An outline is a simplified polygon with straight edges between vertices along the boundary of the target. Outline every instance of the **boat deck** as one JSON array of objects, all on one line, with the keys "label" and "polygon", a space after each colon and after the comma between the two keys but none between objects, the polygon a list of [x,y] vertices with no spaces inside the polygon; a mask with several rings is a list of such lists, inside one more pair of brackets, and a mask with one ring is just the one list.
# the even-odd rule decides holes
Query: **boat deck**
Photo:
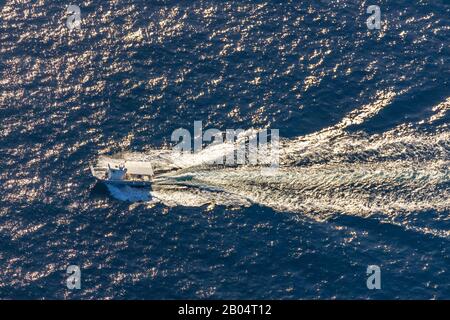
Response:
[{"label": "boat deck", "polygon": [[[101,181],[105,183],[112,184],[122,185],[143,186],[147,186],[151,183],[154,173],[152,166],[149,162],[130,161],[116,161],[112,160],[114,161],[110,161],[99,163],[94,167],[91,166],[91,171],[94,177]],[[118,169],[121,164],[126,170],[126,172],[122,179],[109,179],[108,174],[109,168],[114,169]]]}]

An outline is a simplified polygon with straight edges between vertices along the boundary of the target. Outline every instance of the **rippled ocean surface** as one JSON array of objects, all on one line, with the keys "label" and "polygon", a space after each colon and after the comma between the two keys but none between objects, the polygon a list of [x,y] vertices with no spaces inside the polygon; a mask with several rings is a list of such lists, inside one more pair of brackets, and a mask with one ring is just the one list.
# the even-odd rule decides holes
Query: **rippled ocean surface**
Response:
[{"label": "rippled ocean surface", "polygon": [[[389,1],[324,0],[320,1],[93,1],[5,0],[0,2],[0,298],[41,299],[166,299],[189,298],[226,299],[450,299],[450,85],[450,5],[445,0]],[[180,126],[192,132],[194,121],[202,121],[205,129],[279,129],[283,148],[281,174],[267,178],[250,169],[200,170],[192,168],[172,179],[189,179],[189,189],[163,188],[155,194],[164,201],[154,202],[135,190],[105,188],[90,175],[89,166],[98,156],[129,152],[138,157],[157,149],[169,149],[171,133]],[[78,264],[82,274],[81,290],[66,289],[66,267]],[[68,4],[77,4],[81,10],[81,30],[69,30],[66,25]],[[374,3],[381,7],[381,30],[368,30],[366,8]],[[367,290],[367,266],[378,265],[381,270],[381,290]]]}]

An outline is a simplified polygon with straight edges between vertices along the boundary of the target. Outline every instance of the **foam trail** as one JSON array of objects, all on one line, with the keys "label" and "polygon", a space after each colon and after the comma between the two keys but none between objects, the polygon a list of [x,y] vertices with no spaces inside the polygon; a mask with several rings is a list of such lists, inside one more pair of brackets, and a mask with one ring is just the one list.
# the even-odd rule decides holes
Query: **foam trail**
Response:
[{"label": "foam trail", "polygon": [[422,163],[412,166],[409,162],[396,161],[377,164],[322,164],[311,166],[282,168],[273,176],[263,176],[258,168],[226,168],[220,169],[200,168],[187,172],[162,177],[155,183],[160,192],[167,185],[173,190],[179,191],[184,188],[201,190],[205,193],[222,191],[248,202],[265,205],[280,211],[299,212],[307,213],[322,218],[329,214],[339,212],[363,216],[381,212],[387,213],[432,210],[444,211],[450,209],[450,200],[448,190],[450,179],[449,163],[444,161]]},{"label": "foam trail", "polygon": [[[228,154],[233,149],[231,144],[216,145],[192,155],[174,155],[169,151],[155,151],[148,154],[123,154],[118,158],[157,161],[162,165],[177,169],[156,177],[150,192],[145,196],[130,190],[112,190],[112,194],[120,199],[130,200],[134,199],[158,201],[170,206],[184,205],[193,206],[212,204],[235,206],[263,205],[284,212],[300,212],[320,221],[336,214],[344,214],[364,217],[381,214],[389,223],[398,223],[407,228],[447,237],[450,233],[446,230],[424,227],[408,218],[411,213],[422,212],[440,212],[446,215],[450,210],[450,134],[445,125],[430,133],[421,132],[411,126],[403,125],[381,134],[367,135],[361,133],[350,135],[344,129],[352,124],[360,123],[373,116],[389,104],[395,94],[384,93],[373,104],[361,107],[360,112],[354,111],[336,125],[316,133],[290,140],[281,140],[281,166],[275,175],[261,175],[261,167],[253,166],[222,167],[206,165],[211,159]],[[449,107],[448,100],[432,109],[437,113],[424,122],[429,123],[446,116]],[[133,196],[123,196],[129,193]]]}]

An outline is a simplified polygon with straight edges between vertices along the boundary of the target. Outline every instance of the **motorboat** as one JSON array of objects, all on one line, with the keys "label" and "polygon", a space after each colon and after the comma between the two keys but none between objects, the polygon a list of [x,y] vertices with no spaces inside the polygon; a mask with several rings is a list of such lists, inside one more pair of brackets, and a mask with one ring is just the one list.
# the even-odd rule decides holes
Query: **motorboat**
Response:
[{"label": "motorboat", "polygon": [[150,162],[128,161],[118,162],[113,162],[109,163],[105,166],[90,166],[91,173],[97,180],[106,184],[122,186],[126,185],[134,187],[150,187],[154,176],[154,172]]}]

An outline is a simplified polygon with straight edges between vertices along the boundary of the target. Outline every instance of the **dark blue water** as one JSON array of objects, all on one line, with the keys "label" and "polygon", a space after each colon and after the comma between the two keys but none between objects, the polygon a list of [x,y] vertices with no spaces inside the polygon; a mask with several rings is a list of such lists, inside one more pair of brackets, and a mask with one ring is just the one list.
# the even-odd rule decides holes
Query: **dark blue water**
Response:
[{"label": "dark blue water", "polygon": [[[62,298],[139,299],[211,298],[216,299],[295,299],[450,298],[450,183],[448,178],[450,101],[450,5],[443,0],[423,1],[375,1],[381,7],[382,30],[368,30],[366,25],[368,1],[105,1],[81,1],[82,30],[69,30],[66,25],[66,4],[51,0],[18,2],[7,0],[0,4],[0,298],[58,299]],[[192,130],[195,120],[202,120],[205,128],[231,129],[276,128],[285,140],[306,139],[308,146],[291,154],[291,161],[312,177],[335,177],[352,166],[367,175],[328,184],[311,179],[314,190],[279,190],[272,206],[269,200],[275,193],[260,189],[251,206],[188,206],[122,201],[93,179],[87,166],[101,154],[112,154],[122,151],[143,152],[169,146],[171,133],[180,126]],[[66,289],[66,267],[77,264],[83,273],[81,290]],[[367,290],[367,265],[377,265],[381,268],[382,290]],[[390,179],[369,181],[374,171],[384,169],[394,174]],[[287,197],[290,205],[281,208]],[[234,192],[230,182],[226,191]]]}]

